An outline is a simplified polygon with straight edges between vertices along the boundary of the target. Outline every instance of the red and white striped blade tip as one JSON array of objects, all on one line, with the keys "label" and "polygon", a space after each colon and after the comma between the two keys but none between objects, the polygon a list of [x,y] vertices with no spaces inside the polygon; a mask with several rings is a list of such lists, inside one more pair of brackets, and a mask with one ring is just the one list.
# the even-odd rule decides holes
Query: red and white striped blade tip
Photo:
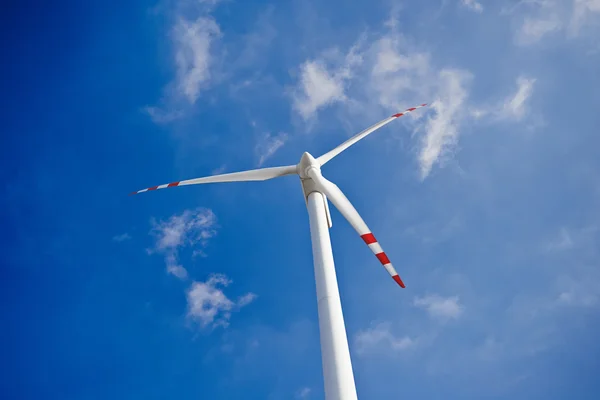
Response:
[{"label": "red and white striped blade tip", "polygon": [[392,116],[397,118],[402,116],[409,112],[411,112],[417,109],[423,107],[425,107],[429,104],[425,103],[416,107],[412,107],[408,109],[403,112],[397,113]]},{"label": "red and white striped blade tip", "polygon": [[394,281],[396,281],[400,287],[405,288],[405,285],[402,280],[399,276],[400,275],[397,275],[393,276]]},{"label": "red and white striped blade tip", "polygon": [[178,186],[180,183],[180,181],[176,182],[172,182],[172,183],[155,186],[148,188],[132,192],[128,195],[133,195],[149,191],[153,191],[159,189],[174,187]]}]

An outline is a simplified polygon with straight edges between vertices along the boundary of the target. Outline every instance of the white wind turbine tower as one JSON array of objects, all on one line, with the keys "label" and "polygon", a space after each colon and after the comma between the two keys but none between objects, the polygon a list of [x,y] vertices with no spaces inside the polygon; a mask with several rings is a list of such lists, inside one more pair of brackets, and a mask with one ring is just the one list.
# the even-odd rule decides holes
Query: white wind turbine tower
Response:
[{"label": "white wind turbine tower", "polygon": [[326,400],[356,400],[357,396],[338,288],[330,239],[328,230],[332,225],[327,199],[333,204],[355,229],[394,280],[404,289],[404,284],[385,253],[359,214],[340,189],[321,174],[320,167],[363,138],[395,119],[426,105],[422,104],[386,118],[354,136],[335,148],[316,159],[307,152],[303,153],[300,162],[296,165],[251,170],[186,180],[152,187],[134,192],[132,194],[171,187],[210,183],[250,181],[261,181],[287,175],[297,174],[300,178],[309,216],[315,274],[325,394]]}]

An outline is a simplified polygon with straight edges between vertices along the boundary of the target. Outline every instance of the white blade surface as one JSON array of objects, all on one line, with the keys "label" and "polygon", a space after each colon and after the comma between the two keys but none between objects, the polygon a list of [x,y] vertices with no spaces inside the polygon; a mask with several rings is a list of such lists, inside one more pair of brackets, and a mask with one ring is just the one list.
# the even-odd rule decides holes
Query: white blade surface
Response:
[{"label": "white blade surface", "polygon": [[320,174],[314,170],[309,170],[308,176],[313,179],[318,189],[322,191],[333,204],[355,229],[393,279],[403,288],[406,287],[401,279],[385,253],[364,221],[358,212],[339,188],[333,183],[329,181]]},{"label": "white blade surface", "polygon": [[421,104],[420,106],[414,107],[408,109],[403,112],[395,114],[377,123],[363,131],[357,134],[330,151],[317,158],[317,161],[322,165],[326,164],[329,161],[354,144],[370,134],[376,130],[384,126],[390,122],[398,118],[419,108],[425,107],[428,104]]},{"label": "white blade surface", "polygon": [[253,181],[262,181],[296,173],[296,166],[284,166],[282,167],[278,167],[266,168],[244,171],[198,178],[174,182],[144,189],[131,193],[132,195],[164,188],[198,184],[232,182]]}]

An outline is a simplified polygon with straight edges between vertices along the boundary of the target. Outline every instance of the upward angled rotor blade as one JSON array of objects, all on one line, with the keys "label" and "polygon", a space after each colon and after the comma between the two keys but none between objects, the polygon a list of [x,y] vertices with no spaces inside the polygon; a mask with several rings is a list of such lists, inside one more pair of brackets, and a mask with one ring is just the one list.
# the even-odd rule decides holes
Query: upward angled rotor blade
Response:
[{"label": "upward angled rotor blade", "polygon": [[257,169],[218,175],[192,179],[155,186],[130,193],[132,195],[154,190],[172,187],[199,184],[230,182],[255,181],[262,181],[296,173],[296,166],[285,166],[281,167],[277,167]]},{"label": "upward angled rotor blade", "polygon": [[327,197],[354,228],[378,259],[383,266],[398,285],[405,289],[405,286],[402,280],[391,263],[389,259],[360,215],[343,193],[336,185],[325,178],[313,169],[308,172],[309,177],[313,179],[318,189],[322,191]]},{"label": "upward angled rotor blade", "polygon": [[380,128],[384,126],[390,122],[398,118],[419,108],[427,106],[427,104],[422,104],[419,106],[410,108],[402,112],[393,115],[375,124],[363,131],[359,133],[347,140],[343,143],[330,151],[324,154],[317,158],[317,161],[322,165],[326,164],[329,161],[338,155],[343,151],[362,139],[371,133]]}]

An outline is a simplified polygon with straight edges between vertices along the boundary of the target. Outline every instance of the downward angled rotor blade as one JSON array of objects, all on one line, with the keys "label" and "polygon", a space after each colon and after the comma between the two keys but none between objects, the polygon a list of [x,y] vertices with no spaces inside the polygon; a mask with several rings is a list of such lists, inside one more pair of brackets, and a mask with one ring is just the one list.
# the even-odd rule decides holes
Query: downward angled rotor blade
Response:
[{"label": "downward angled rotor blade", "polygon": [[322,165],[326,164],[329,161],[338,155],[343,151],[362,139],[371,133],[380,128],[384,126],[390,122],[398,118],[419,108],[427,106],[427,104],[421,104],[420,106],[414,107],[408,109],[403,112],[395,114],[375,124],[363,131],[359,133],[347,140],[343,143],[330,151],[317,158],[317,161]]},{"label": "downward angled rotor blade", "polygon": [[296,173],[296,166],[285,166],[283,167],[277,167],[258,169],[231,173],[193,179],[169,183],[144,189],[131,193],[131,195],[164,188],[198,184],[249,181],[262,181]]},{"label": "downward angled rotor blade", "polygon": [[318,189],[322,191],[354,228],[378,259],[397,284],[398,283],[402,288],[406,287],[385,253],[364,221],[357,211],[339,188],[334,184],[326,179],[319,173],[312,170],[308,172],[309,177],[313,179]]}]

